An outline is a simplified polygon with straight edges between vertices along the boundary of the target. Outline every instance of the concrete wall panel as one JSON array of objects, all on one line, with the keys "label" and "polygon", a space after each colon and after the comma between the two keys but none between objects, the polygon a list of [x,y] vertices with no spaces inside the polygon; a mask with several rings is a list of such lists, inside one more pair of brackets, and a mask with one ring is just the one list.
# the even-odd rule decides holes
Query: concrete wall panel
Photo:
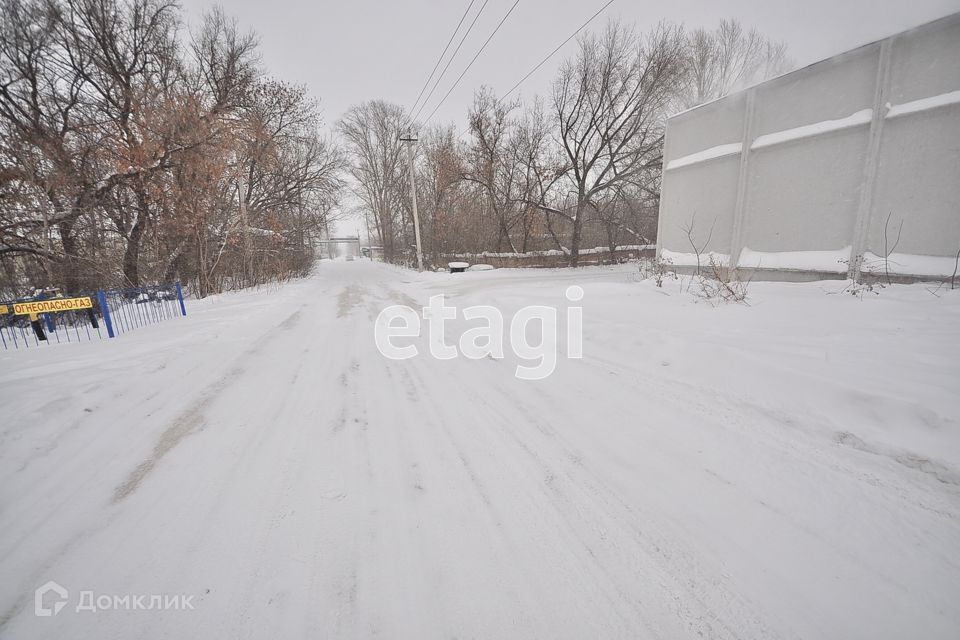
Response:
[{"label": "concrete wall panel", "polygon": [[669,249],[680,252],[692,251],[683,228],[689,224],[694,217],[694,239],[699,246],[706,241],[712,225],[713,232],[706,250],[725,254],[729,253],[736,195],[739,156],[732,156],[669,171],[664,174],[661,205],[661,217],[666,210],[670,223],[660,225],[657,241]]},{"label": "concrete wall panel", "polygon": [[884,255],[884,227],[889,213],[891,233],[895,234],[900,219],[904,222],[900,243],[896,250],[900,253],[941,256],[955,255],[960,247],[960,104],[919,113],[909,118],[894,118],[886,121],[879,155],[874,208],[869,227],[867,249],[877,255]]},{"label": "concrete wall panel", "polygon": [[863,161],[867,145],[867,127],[861,126],[791,143],[763,148],[752,152],[749,165],[747,206],[743,226],[743,245],[757,251],[805,251],[837,249],[850,245],[859,200]]},{"label": "concrete wall panel", "polygon": [[679,115],[669,120],[669,141],[671,158],[678,158],[710,148],[724,144],[739,142],[743,138],[744,108],[745,98],[743,94],[736,94],[726,99],[716,101]]},{"label": "concrete wall panel", "polygon": [[870,45],[799,70],[758,86],[754,130],[757,136],[823,121],[841,119],[861,110],[871,107],[875,88],[879,45]]},{"label": "concrete wall panel", "polygon": [[898,104],[954,91],[960,88],[960,20],[944,20],[893,37],[889,101]]}]

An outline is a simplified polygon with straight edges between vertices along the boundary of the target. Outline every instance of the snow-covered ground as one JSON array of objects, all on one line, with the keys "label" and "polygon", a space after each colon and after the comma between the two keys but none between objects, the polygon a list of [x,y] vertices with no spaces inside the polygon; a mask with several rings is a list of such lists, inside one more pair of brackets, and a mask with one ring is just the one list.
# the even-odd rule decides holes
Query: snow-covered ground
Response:
[{"label": "snow-covered ground", "polygon": [[[753,283],[749,305],[705,305],[668,280],[662,290],[637,278],[634,267],[423,275],[358,260],[322,263],[313,278],[268,290],[227,295],[190,304],[188,318],[150,326],[116,340],[0,354],[0,637],[6,638],[697,638],[958,638],[960,633],[960,293],[922,285],[895,286],[861,299],[839,292],[844,283]],[[584,359],[560,361],[553,376],[538,382],[515,379],[516,358],[389,361],[374,347],[373,320],[387,304],[423,305],[437,292],[459,307],[494,303],[508,317],[525,304],[565,306],[564,289],[573,283],[584,287]],[[83,590],[106,596],[190,595],[192,609],[76,611]],[[68,603],[57,616],[35,617],[34,590],[50,579],[69,589]]]}]

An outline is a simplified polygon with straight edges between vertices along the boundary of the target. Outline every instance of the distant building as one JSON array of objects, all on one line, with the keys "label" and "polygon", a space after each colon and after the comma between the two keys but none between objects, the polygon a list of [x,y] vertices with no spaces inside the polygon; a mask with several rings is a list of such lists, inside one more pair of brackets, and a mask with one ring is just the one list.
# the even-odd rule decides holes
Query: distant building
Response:
[{"label": "distant building", "polygon": [[960,245],[960,14],[956,14],[836,56],[671,117],[667,125],[657,253],[678,266],[713,260],[776,277],[839,277],[885,271],[906,276],[941,277],[952,275]]}]

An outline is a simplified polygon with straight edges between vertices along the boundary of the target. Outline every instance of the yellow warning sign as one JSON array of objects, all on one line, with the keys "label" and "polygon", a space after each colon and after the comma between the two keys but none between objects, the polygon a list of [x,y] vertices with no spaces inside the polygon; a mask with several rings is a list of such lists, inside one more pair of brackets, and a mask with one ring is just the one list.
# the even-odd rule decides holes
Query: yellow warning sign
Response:
[{"label": "yellow warning sign", "polygon": [[9,313],[9,309],[7,305],[0,304],[0,315],[4,315],[8,313]]},{"label": "yellow warning sign", "polygon": [[92,299],[88,296],[83,297],[71,298],[57,298],[53,299],[18,303],[14,303],[13,307],[15,315],[30,315],[40,313],[44,313],[69,311],[92,308]]}]

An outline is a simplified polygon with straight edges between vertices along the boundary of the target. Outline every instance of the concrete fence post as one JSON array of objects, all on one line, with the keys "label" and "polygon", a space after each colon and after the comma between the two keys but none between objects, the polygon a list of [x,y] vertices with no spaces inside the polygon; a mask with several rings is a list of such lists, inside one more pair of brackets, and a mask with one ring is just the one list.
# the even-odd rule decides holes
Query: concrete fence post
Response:
[{"label": "concrete fence post", "polygon": [[872,108],[872,116],[868,137],[868,141],[860,187],[860,194],[851,243],[851,250],[848,266],[848,277],[853,280],[859,280],[862,264],[862,256],[866,250],[867,239],[871,218],[876,179],[878,159],[886,114],[886,107],[890,86],[890,65],[892,42],[896,36],[881,41]]},{"label": "concrete fence post", "polygon": [[743,130],[737,187],[731,239],[729,269],[734,269],[738,266],[739,256],[743,246],[742,234],[748,198],[749,165],[750,147],[754,138],[754,127],[753,123],[755,107],[756,89],[749,89],[746,95]]}]

